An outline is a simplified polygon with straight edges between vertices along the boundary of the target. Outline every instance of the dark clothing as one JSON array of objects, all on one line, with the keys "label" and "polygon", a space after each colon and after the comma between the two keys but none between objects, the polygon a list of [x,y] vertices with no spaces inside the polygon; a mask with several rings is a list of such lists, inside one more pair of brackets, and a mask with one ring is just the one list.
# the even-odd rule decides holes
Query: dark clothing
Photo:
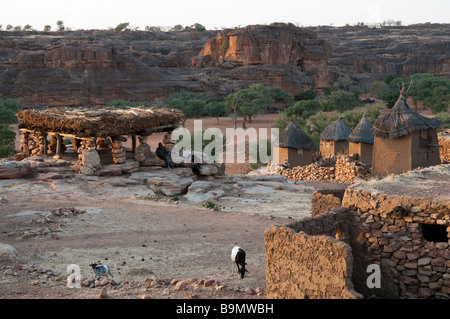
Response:
[{"label": "dark clothing", "polygon": [[158,145],[158,146],[155,151],[155,153],[160,159],[164,160],[168,167],[169,168],[173,168],[173,164],[170,151],[160,142]]}]

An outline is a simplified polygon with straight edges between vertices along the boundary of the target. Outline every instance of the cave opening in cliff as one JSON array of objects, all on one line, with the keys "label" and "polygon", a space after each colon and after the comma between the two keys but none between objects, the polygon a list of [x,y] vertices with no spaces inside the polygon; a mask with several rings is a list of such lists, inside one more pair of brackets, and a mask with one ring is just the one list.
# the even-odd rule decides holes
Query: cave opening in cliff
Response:
[{"label": "cave opening in cliff", "polygon": [[422,224],[422,233],[425,240],[432,242],[446,242],[449,240],[447,230],[447,226],[445,225],[429,224]]}]

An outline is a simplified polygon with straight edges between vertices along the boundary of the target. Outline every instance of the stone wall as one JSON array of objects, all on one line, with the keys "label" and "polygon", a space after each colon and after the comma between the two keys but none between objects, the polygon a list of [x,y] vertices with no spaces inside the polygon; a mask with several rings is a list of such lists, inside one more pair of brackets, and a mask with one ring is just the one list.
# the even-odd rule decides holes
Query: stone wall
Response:
[{"label": "stone wall", "polygon": [[363,298],[360,294],[355,291],[351,282],[353,259],[350,246],[344,242],[329,236],[310,236],[302,231],[297,232],[291,228],[273,226],[265,232],[266,270],[267,292],[267,298],[306,299],[326,299],[335,298],[350,299]]},{"label": "stone wall", "polygon": [[343,199],[344,190],[319,190],[314,192],[311,205],[312,216],[317,216],[332,211],[334,208],[341,207],[342,197]]},{"label": "stone wall", "polygon": [[446,161],[450,162],[450,130],[445,131],[447,132],[442,132],[438,134],[438,139],[440,147],[439,149],[440,157],[441,161]]},{"label": "stone wall", "polygon": [[[361,231],[357,236],[371,255],[370,263],[379,264],[382,274],[381,284],[389,296],[404,298],[450,298],[450,251],[449,247],[450,227],[450,201],[436,198],[431,199],[427,198],[400,196],[390,196],[372,193],[354,188],[348,187],[345,193],[342,205],[355,211],[357,223]],[[434,240],[426,239],[425,231],[431,225],[441,227],[432,232],[443,232],[444,238]]]}]

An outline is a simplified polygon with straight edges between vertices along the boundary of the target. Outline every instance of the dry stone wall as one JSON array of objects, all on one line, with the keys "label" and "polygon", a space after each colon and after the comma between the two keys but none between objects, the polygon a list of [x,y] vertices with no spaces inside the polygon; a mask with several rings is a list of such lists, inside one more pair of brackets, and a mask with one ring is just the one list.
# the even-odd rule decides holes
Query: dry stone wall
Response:
[{"label": "dry stone wall", "polygon": [[[450,298],[450,201],[436,198],[432,199],[425,198],[376,194],[350,187],[345,192],[342,205],[355,211],[361,231],[357,236],[371,255],[371,262],[380,266],[382,274],[381,286],[392,284],[390,293],[395,296],[398,292],[398,298]],[[426,230],[430,227],[435,227],[431,232],[431,238],[427,238]],[[432,237],[441,231],[441,239]]]}]

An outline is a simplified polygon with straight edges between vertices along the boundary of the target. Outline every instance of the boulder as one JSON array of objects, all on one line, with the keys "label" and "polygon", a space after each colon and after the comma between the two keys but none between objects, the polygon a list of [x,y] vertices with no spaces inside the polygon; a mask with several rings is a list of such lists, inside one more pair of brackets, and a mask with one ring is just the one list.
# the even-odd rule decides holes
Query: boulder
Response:
[{"label": "boulder", "polygon": [[188,188],[187,194],[184,197],[190,201],[195,202],[205,202],[222,196],[226,193],[221,189],[221,184],[212,182],[198,181],[194,181]]},{"label": "boulder", "polygon": [[191,168],[175,168],[173,169],[158,169],[148,172],[137,172],[131,174],[130,178],[142,181],[152,190],[157,194],[161,194],[166,196],[170,196],[184,194],[187,192],[187,188],[195,181],[196,177]]},{"label": "boulder", "polygon": [[17,250],[13,247],[7,244],[0,243],[0,261],[18,261],[18,254]]},{"label": "boulder", "polygon": [[0,159],[0,179],[10,179],[21,178],[25,177],[29,174],[32,169],[30,162],[26,161],[11,161],[6,159],[2,159],[1,161]]},{"label": "boulder", "polygon": [[146,181],[146,185],[157,194],[161,194],[166,196],[170,196],[184,194],[186,193],[188,188],[194,181],[194,177],[181,177],[177,175],[169,175],[165,177],[157,177],[151,178]]},{"label": "boulder", "polygon": [[90,149],[85,149],[87,150],[84,150],[81,157],[82,163],[81,163],[84,167],[89,168],[93,170],[97,170],[101,168],[100,159],[98,152],[94,149],[88,150]]}]

